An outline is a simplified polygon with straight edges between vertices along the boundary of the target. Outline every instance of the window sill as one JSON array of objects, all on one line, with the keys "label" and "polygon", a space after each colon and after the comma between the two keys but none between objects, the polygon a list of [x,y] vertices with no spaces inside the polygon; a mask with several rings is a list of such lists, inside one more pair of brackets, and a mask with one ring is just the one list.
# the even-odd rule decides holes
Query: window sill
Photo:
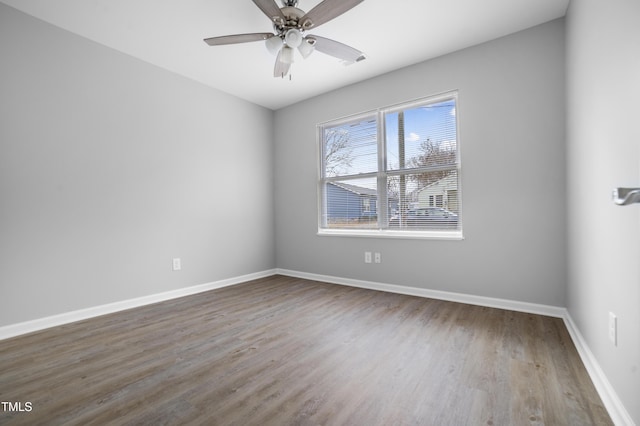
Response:
[{"label": "window sill", "polygon": [[361,237],[372,238],[416,239],[433,240],[464,240],[462,230],[448,231],[405,231],[373,229],[368,230],[338,229],[318,229],[317,236]]}]

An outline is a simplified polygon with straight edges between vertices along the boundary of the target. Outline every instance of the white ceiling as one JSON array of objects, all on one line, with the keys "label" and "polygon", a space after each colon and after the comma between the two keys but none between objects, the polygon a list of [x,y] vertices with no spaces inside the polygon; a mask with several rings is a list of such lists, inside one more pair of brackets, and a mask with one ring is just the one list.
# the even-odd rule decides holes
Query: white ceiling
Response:
[{"label": "white ceiling", "polygon": [[[203,43],[203,38],[231,34],[272,31],[271,21],[249,0],[0,0],[13,7],[50,23],[117,50],[265,107],[277,109],[337,88],[543,23],[565,15],[570,0],[366,0],[343,15],[309,32],[348,44],[366,53],[367,60],[345,67],[334,58],[315,51],[306,61],[298,56],[292,67],[292,79],[273,78],[274,57],[267,52],[263,42],[211,47]],[[321,0],[300,0],[298,7],[307,12]]]}]

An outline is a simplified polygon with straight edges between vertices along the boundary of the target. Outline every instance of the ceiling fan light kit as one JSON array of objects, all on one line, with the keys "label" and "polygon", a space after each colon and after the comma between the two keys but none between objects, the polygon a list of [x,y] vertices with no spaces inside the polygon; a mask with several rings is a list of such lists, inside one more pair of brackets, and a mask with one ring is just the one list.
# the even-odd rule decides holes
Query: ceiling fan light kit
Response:
[{"label": "ceiling fan light kit", "polygon": [[265,42],[267,49],[271,54],[276,55],[277,55],[283,45],[283,41],[280,37],[274,36],[268,38]]},{"label": "ceiling fan light kit", "polygon": [[304,38],[302,42],[298,48],[298,50],[304,59],[305,59],[310,56],[314,49],[313,45],[314,41],[306,38]]},{"label": "ceiling fan light kit", "polygon": [[285,64],[291,64],[295,61],[294,56],[294,49],[288,46],[283,46],[283,47],[280,53],[280,61]]},{"label": "ceiling fan light kit", "polygon": [[295,29],[290,29],[285,33],[284,40],[287,45],[288,46],[292,48],[298,48],[301,44],[303,39],[302,35],[300,31],[294,28]]},{"label": "ceiling fan light kit", "polygon": [[212,37],[203,40],[210,46],[233,44],[264,40],[268,51],[277,56],[274,68],[274,77],[283,77],[289,74],[291,65],[294,61],[295,48],[305,60],[316,50],[339,59],[346,64],[358,62],[366,58],[363,52],[349,46],[327,38],[313,35],[305,36],[305,32],[337,17],[356,6],[364,0],[324,0],[308,12],[297,8],[298,0],[282,0],[283,7],[279,7],[274,0],[252,0],[261,11],[272,21],[275,33],[254,33]]}]

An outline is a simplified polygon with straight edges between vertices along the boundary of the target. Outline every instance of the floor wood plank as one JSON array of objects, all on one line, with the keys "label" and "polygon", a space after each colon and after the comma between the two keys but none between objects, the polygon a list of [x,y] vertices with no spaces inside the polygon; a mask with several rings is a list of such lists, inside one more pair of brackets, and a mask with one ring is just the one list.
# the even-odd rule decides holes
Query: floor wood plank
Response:
[{"label": "floor wood plank", "polygon": [[251,425],[605,425],[612,424],[593,386],[561,319],[329,284],[288,277],[276,276],[79,322],[0,341],[0,401],[31,403],[31,412],[0,411],[0,425],[170,424]]}]

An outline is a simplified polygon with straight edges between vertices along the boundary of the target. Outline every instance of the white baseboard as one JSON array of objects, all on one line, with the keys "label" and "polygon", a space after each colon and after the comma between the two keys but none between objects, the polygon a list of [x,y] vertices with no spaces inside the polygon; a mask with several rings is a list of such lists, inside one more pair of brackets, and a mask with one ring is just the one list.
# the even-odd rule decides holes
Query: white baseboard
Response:
[{"label": "white baseboard", "polygon": [[566,308],[562,307],[534,304],[523,302],[433,290],[337,277],[302,272],[283,269],[277,269],[275,273],[293,277],[381,291],[456,302],[542,315],[564,319],[563,320],[592,381],[595,387],[615,425],[622,426],[636,426],[590,350]]},{"label": "white baseboard", "polygon": [[635,426],[635,423],[617,395],[587,344],[568,312],[564,318],[563,318],[568,331],[595,387],[607,410],[615,425],[624,426]]},{"label": "white baseboard", "polygon": [[282,269],[275,269],[278,274],[317,281],[388,292],[455,302],[481,306],[490,307],[549,316],[563,319],[566,314],[566,309],[561,307],[538,304],[502,299],[435,290],[389,284],[384,283],[351,279],[332,276],[322,275]]},{"label": "white baseboard", "polygon": [[208,291],[274,275],[276,270],[273,269],[208,283],[122,301],[107,304],[65,313],[6,326],[0,327],[0,340],[49,328],[99,316],[133,308]]}]

